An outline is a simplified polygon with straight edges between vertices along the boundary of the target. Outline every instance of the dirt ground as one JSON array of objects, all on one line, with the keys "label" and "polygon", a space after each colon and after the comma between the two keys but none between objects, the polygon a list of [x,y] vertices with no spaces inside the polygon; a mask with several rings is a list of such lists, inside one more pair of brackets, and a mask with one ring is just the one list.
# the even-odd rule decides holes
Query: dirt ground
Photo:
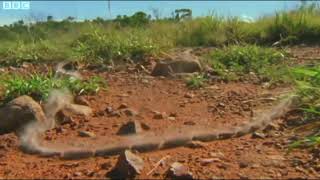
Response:
[{"label": "dirt ground", "polygon": [[[83,76],[98,75],[106,79],[109,86],[107,91],[102,90],[97,95],[83,96],[94,111],[91,117],[72,116],[73,123],[67,123],[46,133],[44,138],[47,144],[65,144],[75,146],[93,146],[97,144],[103,144],[113,142],[122,126],[131,120],[137,120],[149,127],[145,131],[153,132],[158,135],[165,133],[172,129],[202,126],[217,128],[233,127],[250,121],[251,117],[271,107],[276,103],[268,99],[289,92],[291,88],[286,86],[280,86],[271,89],[265,88],[261,85],[249,82],[213,83],[199,90],[191,90],[187,88],[183,80],[158,77],[153,77],[144,73],[136,72],[133,68],[116,72],[95,72],[91,70],[79,71]],[[296,150],[288,153],[288,146],[297,135],[293,123],[301,118],[292,112],[284,117],[275,121],[266,131],[262,132],[263,137],[256,137],[250,134],[243,137],[205,143],[199,148],[182,147],[138,154],[144,161],[144,167],[142,173],[135,178],[160,179],[168,177],[167,172],[173,162],[179,162],[188,167],[194,178],[207,179],[234,178],[246,179],[287,178],[320,178],[319,152],[312,152],[304,150]],[[108,174],[115,166],[118,156],[106,157],[96,157],[79,160],[62,160],[58,158],[46,158],[33,155],[25,154],[19,150],[19,142],[14,134],[0,135],[0,178],[109,178]],[[320,48],[314,47],[295,47],[290,49],[296,62],[304,62],[310,58],[320,58]],[[125,105],[138,115],[134,116],[122,114],[118,116],[110,116],[105,109],[116,110],[120,105]],[[158,161],[169,154],[166,161],[152,172],[148,173]],[[80,137],[78,132],[82,130],[94,133],[96,137]],[[158,119],[154,118],[155,110],[166,117]],[[18,69],[5,68],[5,71],[27,71],[22,67]],[[45,71],[40,66],[37,71]]]}]

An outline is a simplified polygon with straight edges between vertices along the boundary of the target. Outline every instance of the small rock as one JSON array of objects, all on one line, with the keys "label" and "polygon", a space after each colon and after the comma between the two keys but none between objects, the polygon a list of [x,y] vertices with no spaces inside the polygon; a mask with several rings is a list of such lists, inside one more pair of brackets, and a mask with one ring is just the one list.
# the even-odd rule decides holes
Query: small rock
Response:
[{"label": "small rock", "polygon": [[113,108],[110,106],[109,106],[104,110],[109,114],[113,112]]},{"label": "small rock", "polygon": [[135,134],[143,132],[143,130],[149,130],[150,128],[150,127],[143,123],[139,123],[141,122],[137,120],[133,120],[135,121],[130,121],[122,126],[121,127],[117,133],[118,135],[122,135]]},{"label": "small rock", "polygon": [[249,179],[249,177],[248,176],[241,173],[238,173],[239,178],[242,179]]},{"label": "small rock", "polygon": [[82,96],[76,96],[75,99],[75,103],[78,104],[82,105],[89,106],[89,102]]},{"label": "small rock", "polygon": [[78,167],[79,165],[79,163],[78,162],[74,162],[72,163],[65,163],[60,166],[62,166],[70,168]]},{"label": "small rock", "polygon": [[204,166],[205,166],[214,162],[220,162],[222,161],[218,158],[208,158],[200,160],[200,164]]},{"label": "small rock", "polygon": [[216,152],[218,153],[214,152],[211,152],[209,153],[210,157],[219,158],[223,158],[226,156],[221,152]]},{"label": "small rock", "polygon": [[111,117],[121,117],[121,113],[118,111],[113,111],[108,115]]},{"label": "small rock", "polygon": [[184,125],[195,125],[196,123],[192,121],[188,121],[184,122]]},{"label": "small rock", "polygon": [[145,79],[144,78],[141,82],[144,84],[149,84],[149,80]]},{"label": "small rock", "polygon": [[254,132],[251,137],[255,139],[257,138],[264,139],[265,138],[265,134],[257,132]]},{"label": "small rock", "polygon": [[159,112],[155,112],[155,115],[152,117],[155,119],[163,119],[167,116],[165,112],[161,113]]},{"label": "small rock", "polygon": [[74,175],[75,176],[79,177],[80,176],[83,174],[80,172],[75,172]]},{"label": "small rock", "polygon": [[188,93],[183,96],[186,98],[193,98],[194,96],[194,94],[190,93]]},{"label": "small rock", "polygon": [[173,112],[172,112],[168,115],[171,117],[177,117],[178,116],[177,113]]},{"label": "small rock", "polygon": [[205,143],[204,143],[200,141],[192,141],[186,145],[188,146],[186,147],[193,148],[204,148],[205,147]]},{"label": "small rock", "polygon": [[107,170],[112,167],[112,166],[110,162],[106,162],[106,163],[101,164],[100,168],[101,166],[101,169]]},{"label": "small rock", "polygon": [[74,122],[73,118],[69,114],[62,110],[63,111],[59,111],[56,115],[56,118],[58,122],[62,125],[67,124]]},{"label": "small rock", "polygon": [[219,90],[220,89],[217,85],[214,85],[206,87],[206,89],[213,90]]},{"label": "small rock", "polygon": [[273,123],[269,123],[264,130],[264,131],[277,130],[280,128],[279,125]]},{"label": "small rock", "polygon": [[268,82],[266,82],[262,84],[262,88],[266,89],[270,87],[270,83]]},{"label": "small rock", "polygon": [[21,66],[24,68],[26,68],[30,67],[31,63],[25,62],[23,62]]},{"label": "small rock", "polygon": [[171,116],[170,117],[169,115],[168,120],[172,121],[176,120],[176,118]]},{"label": "small rock", "polygon": [[137,174],[140,174],[144,166],[144,161],[140,157],[128,150],[121,154],[120,155],[116,164],[112,171],[110,171],[107,175],[108,177],[120,179],[134,178]]},{"label": "small rock", "polygon": [[182,164],[178,162],[174,162],[171,166],[170,170],[169,168],[168,176],[173,178],[188,179],[193,179],[193,175],[192,174],[188,169],[188,167],[187,167]]},{"label": "small rock", "polygon": [[129,95],[125,93],[123,94],[118,95],[118,97],[129,97]]},{"label": "small rock", "polygon": [[105,115],[105,111],[97,111],[94,116],[96,117],[103,116]]},{"label": "small rock", "polygon": [[224,163],[220,164],[217,165],[218,168],[226,170],[228,167],[228,165]]},{"label": "small rock", "polygon": [[221,107],[225,107],[225,104],[220,102],[219,104],[218,102],[218,106]]},{"label": "small rock", "polygon": [[240,161],[239,164],[240,169],[241,168],[245,168],[249,166],[249,163],[245,161]]},{"label": "small rock", "polygon": [[94,171],[88,171],[85,173],[88,177],[92,177],[96,175],[96,172]]},{"label": "small rock", "polygon": [[123,112],[128,116],[134,116],[138,115],[138,111],[137,113],[135,110],[128,108],[126,109],[125,109],[121,112]]},{"label": "small rock", "polygon": [[123,103],[117,108],[120,109],[124,109],[128,108],[128,105],[124,103]]},{"label": "small rock", "polygon": [[92,137],[92,138],[97,136],[92,132],[86,131],[79,131],[78,133],[80,137]]}]

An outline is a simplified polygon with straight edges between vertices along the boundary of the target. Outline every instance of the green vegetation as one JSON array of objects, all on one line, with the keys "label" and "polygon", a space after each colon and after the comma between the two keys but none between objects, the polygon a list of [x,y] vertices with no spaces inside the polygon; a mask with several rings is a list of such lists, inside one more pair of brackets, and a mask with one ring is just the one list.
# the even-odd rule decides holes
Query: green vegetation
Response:
[{"label": "green vegetation", "polygon": [[48,16],[46,21],[37,22],[30,25],[21,20],[8,26],[0,27],[0,38],[1,42],[0,49],[0,58],[4,65],[18,65],[25,61],[34,62],[57,60],[81,60],[90,63],[109,63],[129,58],[138,61],[149,55],[156,55],[161,51],[165,51],[169,48],[183,46],[216,46],[249,44],[266,45],[271,45],[275,43],[279,45],[306,43],[317,43],[320,39],[320,8],[313,4],[309,5],[304,5],[294,10],[287,12],[279,12],[274,16],[268,16],[262,17],[253,22],[247,22],[235,17],[220,17],[214,14],[206,17],[192,18],[192,12],[187,9],[179,9],[174,12],[172,17],[160,19],[159,17],[151,18],[151,16],[142,12],[138,12],[131,16],[119,16],[115,19],[111,20],[106,20],[99,18],[89,21],[77,22],[74,18],[70,17],[62,21],[55,21],[53,16]]},{"label": "green vegetation", "polygon": [[245,74],[253,73],[262,79],[269,78],[268,80],[275,80],[278,76],[272,73],[278,72],[280,73],[284,71],[279,69],[283,68],[284,63],[285,65],[284,55],[282,52],[269,48],[258,47],[254,45],[240,46],[234,45],[236,46],[229,46],[222,49],[216,50],[210,53],[209,57],[207,59],[207,63],[211,65],[214,70],[221,76],[229,80],[236,80]]},{"label": "green vegetation", "polygon": [[120,35],[114,32],[102,33],[95,32],[91,34],[85,34],[79,37],[73,44],[73,49],[77,58],[80,60],[90,63],[104,63],[108,64],[112,62],[112,60],[127,59],[138,60],[143,58],[147,54],[151,54],[157,51],[157,45],[147,38],[138,32],[129,32],[125,34]]},{"label": "green vegetation", "polygon": [[66,77],[57,79],[52,74],[46,75],[37,74],[33,74],[28,76],[16,75],[8,75],[2,76],[0,81],[1,83],[1,87],[4,93],[2,97],[5,103],[19,96],[24,95],[28,95],[38,100],[43,100],[48,97],[49,93],[52,89],[61,89],[66,88],[70,90],[74,94],[87,94],[99,92],[100,88],[106,88],[106,84],[101,78],[97,77],[93,77],[87,80],[81,81],[83,80],[76,79],[72,77]]},{"label": "green vegetation", "polygon": [[187,79],[186,83],[187,87],[191,88],[192,89],[198,89],[204,86],[206,82],[207,79],[203,76],[205,75],[194,75],[192,76],[188,79]]},{"label": "green vegetation", "polygon": [[[320,113],[320,66],[313,67],[300,67],[292,69],[292,75],[296,82],[297,86],[297,94],[300,98],[301,102],[300,108],[303,110],[306,121],[311,122],[318,121]],[[320,137],[318,133],[301,140],[294,142],[290,147],[290,149],[303,147],[312,148],[320,144]]]}]

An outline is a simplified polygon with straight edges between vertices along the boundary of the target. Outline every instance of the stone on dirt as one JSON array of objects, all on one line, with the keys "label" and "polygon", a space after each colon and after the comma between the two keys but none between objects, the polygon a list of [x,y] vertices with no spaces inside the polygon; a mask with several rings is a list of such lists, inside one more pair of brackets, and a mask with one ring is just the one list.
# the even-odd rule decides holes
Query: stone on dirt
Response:
[{"label": "stone on dirt", "polygon": [[130,121],[122,126],[121,127],[117,133],[118,135],[122,135],[137,134],[143,132],[143,130],[147,130],[151,128],[145,124],[140,122],[141,121],[135,120],[134,121]]},{"label": "stone on dirt", "polygon": [[92,138],[97,136],[92,132],[86,131],[79,131],[78,133],[80,137],[92,137]]},{"label": "stone on dirt", "polygon": [[123,103],[117,108],[119,109],[123,109],[128,108],[128,105],[124,103]]},{"label": "stone on dirt", "polygon": [[154,114],[153,118],[156,119],[163,119],[167,117],[167,115],[164,111],[163,113],[155,111]]},{"label": "stone on dirt", "polygon": [[186,98],[193,98],[194,96],[195,95],[191,93],[187,93],[183,96]]},{"label": "stone on dirt", "polygon": [[204,158],[206,159],[201,159],[200,162],[201,165],[204,166],[208,165],[214,162],[223,162],[218,158]]},{"label": "stone on dirt", "polygon": [[107,175],[107,177],[124,179],[129,178],[133,178],[135,177],[142,172],[144,166],[144,162],[142,158],[128,150],[124,151],[126,152],[121,153],[115,166],[112,171],[110,171]]},{"label": "stone on dirt", "polygon": [[204,143],[200,141],[192,141],[190,142],[186,145],[186,146],[190,148],[204,148],[205,147],[205,143]]},{"label": "stone on dirt", "polygon": [[251,137],[254,139],[261,138],[259,139],[264,139],[265,138],[265,134],[257,132],[254,132]]},{"label": "stone on dirt", "polygon": [[56,115],[56,119],[58,122],[58,123],[62,125],[67,124],[74,122],[74,121],[71,115],[63,110],[59,111]]},{"label": "stone on dirt", "polygon": [[130,108],[125,108],[127,109],[123,109],[122,112],[124,112],[125,115],[130,116],[134,116],[138,115],[138,112]]},{"label": "stone on dirt", "polygon": [[109,106],[104,110],[109,114],[113,112],[113,108],[110,106]]},{"label": "stone on dirt", "polygon": [[82,96],[76,96],[74,100],[76,104],[87,106],[89,106],[89,101],[87,100]]},{"label": "stone on dirt", "polygon": [[175,163],[171,164],[170,168],[167,175],[168,176],[171,178],[180,179],[193,179],[193,175],[192,174],[189,170],[188,167],[178,162],[173,162]]},{"label": "stone on dirt", "polygon": [[65,110],[75,114],[85,116],[90,116],[88,115],[92,114],[92,109],[90,107],[82,105],[73,104],[69,104],[63,109]]}]

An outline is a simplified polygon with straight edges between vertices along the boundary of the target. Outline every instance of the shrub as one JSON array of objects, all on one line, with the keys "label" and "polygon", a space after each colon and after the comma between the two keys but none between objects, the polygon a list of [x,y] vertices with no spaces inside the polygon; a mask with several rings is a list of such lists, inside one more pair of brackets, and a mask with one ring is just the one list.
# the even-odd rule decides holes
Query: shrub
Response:
[{"label": "shrub", "polygon": [[83,35],[74,42],[73,47],[77,57],[87,62],[106,63],[111,63],[112,60],[116,60],[129,58],[134,59],[138,59],[148,54],[152,54],[157,48],[156,44],[152,40],[148,38],[143,37],[142,34],[133,32],[132,33],[124,34],[119,35],[111,32],[105,34],[96,32],[88,34]]},{"label": "shrub", "polygon": [[284,64],[284,55],[280,52],[270,48],[266,48],[260,47],[253,45],[249,45],[245,46],[229,46],[222,49],[215,50],[209,54],[208,61],[216,72],[222,76],[228,77],[236,80],[238,76],[250,73],[254,73],[262,77],[266,77],[271,74],[271,71],[275,71],[277,67]]},{"label": "shrub", "polygon": [[48,41],[44,41],[42,40],[36,43],[35,42],[31,43],[25,43],[21,41],[20,41],[12,47],[10,47],[4,52],[3,53],[4,58],[1,60],[1,64],[4,65],[19,65],[23,63],[24,62],[40,62],[58,59],[68,57],[64,53],[63,51],[59,50],[53,45]]},{"label": "shrub", "polygon": [[194,75],[192,76],[188,79],[187,79],[186,83],[187,87],[191,88],[192,89],[198,89],[204,86],[206,82],[206,78],[202,75]]},{"label": "shrub", "polygon": [[28,76],[16,75],[7,75],[2,77],[1,81],[2,87],[4,90],[4,101],[7,102],[19,96],[24,95],[28,95],[38,100],[43,100],[48,97],[49,93],[52,89],[61,89],[66,88],[75,94],[87,94],[99,92],[100,88],[105,88],[106,84],[101,78],[95,77],[89,79],[84,81],[79,80],[71,77],[67,77],[60,79],[54,78],[54,76],[50,74],[48,75],[33,74]]}]

